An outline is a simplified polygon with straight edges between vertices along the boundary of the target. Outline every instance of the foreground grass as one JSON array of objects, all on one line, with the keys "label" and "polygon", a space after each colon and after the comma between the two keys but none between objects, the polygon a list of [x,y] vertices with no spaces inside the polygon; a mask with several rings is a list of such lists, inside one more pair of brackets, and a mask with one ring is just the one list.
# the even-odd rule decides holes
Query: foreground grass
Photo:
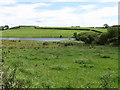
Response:
[{"label": "foreground grass", "polygon": [[84,45],[81,43],[75,41],[75,42],[60,41],[58,42],[49,42],[31,41],[13,40],[7,41],[9,40],[3,40],[2,43],[2,51],[4,63],[3,65],[4,67],[3,69],[10,66],[9,72],[11,72],[17,65],[17,69],[16,76],[17,80],[21,80],[27,82],[25,85],[26,87],[28,86],[32,88],[118,88],[118,49],[117,47],[107,46],[92,46]]},{"label": "foreground grass", "polygon": [[[68,38],[72,37],[74,32],[80,33],[83,32],[92,32],[92,31],[78,30],[61,30],[47,29],[38,29],[28,28],[24,28],[22,29],[18,29],[8,30],[0,31],[0,33],[2,33],[0,36],[1,37],[42,37],[46,38],[44,37],[50,38],[48,37],[53,38],[58,38],[62,35],[63,38]],[[99,31],[106,31],[106,29],[96,29]]]}]

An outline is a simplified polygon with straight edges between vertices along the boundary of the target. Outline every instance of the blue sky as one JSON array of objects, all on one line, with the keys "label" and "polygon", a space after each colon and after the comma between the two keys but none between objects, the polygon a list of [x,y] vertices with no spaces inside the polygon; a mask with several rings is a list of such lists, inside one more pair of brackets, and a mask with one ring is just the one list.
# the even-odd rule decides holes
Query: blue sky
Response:
[{"label": "blue sky", "polygon": [[6,25],[6,24],[11,26],[24,25],[29,25],[48,26],[61,26],[59,27],[66,26],[79,26],[83,27],[90,26],[102,26],[106,23],[110,25],[114,25],[118,24],[118,1],[120,0],[0,0],[0,25]]}]

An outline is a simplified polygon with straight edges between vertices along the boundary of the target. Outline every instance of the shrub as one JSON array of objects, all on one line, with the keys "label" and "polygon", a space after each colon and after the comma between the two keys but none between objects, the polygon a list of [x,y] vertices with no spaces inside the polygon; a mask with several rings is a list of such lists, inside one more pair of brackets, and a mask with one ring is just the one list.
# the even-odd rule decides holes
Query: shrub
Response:
[{"label": "shrub", "polygon": [[62,38],[62,35],[60,35],[60,38]]},{"label": "shrub", "polygon": [[83,45],[85,43],[81,41],[80,43],[80,41],[70,40],[62,40],[56,43],[61,45],[68,46],[79,45]]},{"label": "shrub", "polygon": [[107,30],[109,38],[115,37],[118,36],[118,31],[120,34],[120,29],[119,31],[120,28],[116,27],[109,27]]},{"label": "shrub", "polygon": [[119,41],[118,41],[120,37],[120,27],[109,27],[107,30],[107,32],[102,34],[99,39],[98,43],[101,44],[108,44],[115,45],[119,45]]},{"label": "shrub", "polygon": [[73,34],[73,38],[76,38],[77,36],[77,32],[74,32]]},{"label": "shrub", "polygon": [[15,69],[11,72],[9,72],[9,67],[7,70],[3,70],[5,71],[2,76],[3,81],[2,85],[2,89],[3,88],[6,90],[10,88],[12,89],[15,88],[23,88],[27,87],[27,88],[31,86],[31,83],[28,81],[23,80],[21,79],[17,79],[16,76],[17,67],[15,67]]},{"label": "shrub", "polygon": [[48,42],[43,42],[44,47],[45,46],[49,45]]},{"label": "shrub", "polygon": [[74,38],[78,41],[82,41],[86,43],[84,44],[98,44],[103,45],[107,44],[112,45],[120,45],[119,41],[120,42],[119,40],[120,36],[120,27],[108,27],[107,30],[107,32],[101,33],[88,32],[84,32],[79,34],[75,33],[73,34]]},{"label": "shrub", "polygon": [[76,35],[76,40],[85,42],[86,44],[90,44],[94,43],[98,40],[99,34],[98,33],[90,32],[84,32]]},{"label": "shrub", "polygon": [[0,26],[0,30],[5,30],[9,29],[9,26],[7,25],[3,26]]},{"label": "shrub", "polygon": [[99,44],[103,45],[107,43],[108,39],[108,33],[104,32],[106,33],[101,34],[101,35],[97,43],[98,44]]},{"label": "shrub", "polygon": [[17,74],[18,66],[17,63],[14,68],[13,70],[12,68],[12,72],[10,68],[11,67],[4,67],[3,70],[4,73],[2,75],[2,86],[3,90],[6,89],[4,90],[9,90],[10,89],[11,90],[17,88],[29,88],[33,85],[32,84],[30,80],[28,80],[17,78]]}]

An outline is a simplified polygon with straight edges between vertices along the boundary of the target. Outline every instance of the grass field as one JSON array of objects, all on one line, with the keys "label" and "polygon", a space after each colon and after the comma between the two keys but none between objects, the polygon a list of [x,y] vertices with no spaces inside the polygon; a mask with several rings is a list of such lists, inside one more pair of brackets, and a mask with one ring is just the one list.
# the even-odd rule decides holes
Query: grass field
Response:
[{"label": "grass field", "polygon": [[[56,38],[60,37],[61,34],[63,38],[68,38],[72,37],[74,32],[80,33],[83,32],[92,32],[92,31],[78,30],[61,30],[47,29],[39,29],[27,28],[23,28],[21,29],[16,29],[8,30],[0,31],[0,33],[2,33],[2,35],[0,35],[0,37],[46,37],[50,38],[48,37],[52,38]],[[101,29],[97,28],[99,29],[94,29],[102,32],[108,31],[105,29]],[[85,28],[88,29],[90,28]],[[85,29],[84,27],[83,29]]]},{"label": "grass field", "polygon": [[9,72],[11,72],[17,65],[16,79],[18,80],[25,81],[24,83],[25,87],[38,88],[107,88],[118,88],[118,47],[112,46],[107,46],[85,45],[76,41],[70,41],[72,42],[67,41],[51,42],[29,41],[19,40],[3,40],[2,43],[2,55],[4,62],[3,64],[4,68],[11,66],[10,67]]},{"label": "grass field", "polygon": [[106,32],[106,29],[104,28],[98,28],[86,27],[42,27],[45,28],[56,28],[61,29],[59,28],[71,29],[88,29],[95,30],[103,32]]}]

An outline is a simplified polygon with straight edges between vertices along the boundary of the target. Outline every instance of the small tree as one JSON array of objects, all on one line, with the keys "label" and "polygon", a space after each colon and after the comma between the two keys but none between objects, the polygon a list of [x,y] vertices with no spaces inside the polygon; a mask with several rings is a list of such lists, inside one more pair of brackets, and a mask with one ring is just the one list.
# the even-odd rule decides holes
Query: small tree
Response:
[{"label": "small tree", "polygon": [[102,25],[106,28],[108,28],[110,26],[107,24]]},{"label": "small tree", "polygon": [[5,30],[9,29],[9,27],[10,26],[6,25],[4,27]]}]

